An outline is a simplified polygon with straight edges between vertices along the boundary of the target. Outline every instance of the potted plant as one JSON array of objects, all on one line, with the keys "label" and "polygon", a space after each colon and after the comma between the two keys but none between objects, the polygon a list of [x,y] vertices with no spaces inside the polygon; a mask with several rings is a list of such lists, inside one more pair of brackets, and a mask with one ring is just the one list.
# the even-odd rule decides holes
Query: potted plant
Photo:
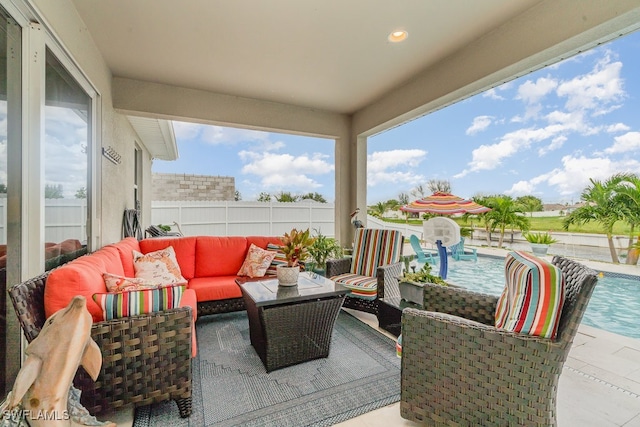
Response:
[{"label": "potted plant", "polygon": [[282,248],[288,265],[278,265],[276,271],[277,277],[280,285],[285,286],[293,286],[297,285],[298,278],[300,267],[300,262],[304,261],[309,255],[309,247],[314,244],[315,238],[311,237],[309,229],[303,231],[293,228],[289,233],[285,233],[281,239],[283,244]]},{"label": "potted plant", "polygon": [[335,238],[329,237],[324,235],[319,231],[316,230],[315,242],[307,249],[315,264],[314,272],[324,276],[325,272],[327,259],[334,258],[341,258],[343,255],[343,250],[341,246]]},{"label": "potted plant", "polygon": [[550,245],[557,242],[549,233],[545,232],[539,232],[537,233],[524,233],[523,236],[531,245],[532,252],[536,255],[541,256],[545,256],[547,252]]},{"label": "potted plant", "polygon": [[452,286],[440,277],[436,275],[431,274],[432,267],[429,263],[425,263],[420,270],[411,272],[405,271],[404,275],[400,278],[399,285],[401,297],[402,299],[421,305],[423,304],[423,288],[425,283],[432,283],[444,286]]}]

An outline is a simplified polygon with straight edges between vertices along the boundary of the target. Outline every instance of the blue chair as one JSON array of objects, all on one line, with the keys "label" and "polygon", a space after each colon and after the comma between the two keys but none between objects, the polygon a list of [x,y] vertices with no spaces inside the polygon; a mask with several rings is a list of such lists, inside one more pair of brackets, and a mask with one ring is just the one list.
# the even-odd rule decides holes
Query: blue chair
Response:
[{"label": "blue chair", "polygon": [[472,253],[465,252],[464,243],[464,237],[461,237],[460,242],[453,246],[449,247],[453,259],[457,261],[462,260],[472,260],[477,261],[477,249],[473,248],[471,249]]},{"label": "blue chair", "polygon": [[421,264],[430,263],[435,265],[439,257],[438,255],[430,252],[425,252],[423,248],[421,247],[419,239],[416,235],[410,235],[410,243],[413,249],[417,256],[417,262]]}]

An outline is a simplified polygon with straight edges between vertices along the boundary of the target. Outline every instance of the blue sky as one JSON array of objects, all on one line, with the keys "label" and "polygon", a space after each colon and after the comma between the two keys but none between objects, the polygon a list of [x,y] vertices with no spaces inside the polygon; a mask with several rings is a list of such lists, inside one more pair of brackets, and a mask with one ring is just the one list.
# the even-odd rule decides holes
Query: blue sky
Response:
[{"label": "blue sky", "polygon": [[[640,173],[640,31],[505,84],[368,139],[368,205],[394,198],[401,192],[410,193],[415,187],[432,179],[448,180],[455,194],[466,198],[481,194],[535,195],[547,203],[577,202],[591,178],[603,180],[618,172]],[[243,200],[255,200],[261,191],[272,193],[286,191],[296,194],[319,192],[329,201],[334,201],[334,142],[329,140],[239,129],[174,122],[180,159],[173,162],[154,160],[153,172],[233,176]]]}]

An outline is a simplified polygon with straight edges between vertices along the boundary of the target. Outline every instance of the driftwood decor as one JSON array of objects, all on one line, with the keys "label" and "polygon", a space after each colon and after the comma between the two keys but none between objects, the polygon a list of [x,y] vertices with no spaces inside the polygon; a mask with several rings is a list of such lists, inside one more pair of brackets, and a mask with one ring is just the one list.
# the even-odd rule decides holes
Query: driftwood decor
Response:
[{"label": "driftwood decor", "polygon": [[25,351],[26,359],[16,378],[13,389],[7,397],[6,414],[12,413],[15,422],[19,418],[25,418],[31,427],[51,427],[79,425],[98,425],[116,427],[114,423],[97,421],[79,404],[79,392],[71,386],[79,365],[83,366],[87,373],[95,380],[99,374],[102,363],[102,353],[91,337],[92,317],[86,307],[86,299],[77,295],[64,309],[58,311],[48,319],[39,334],[28,346]]}]

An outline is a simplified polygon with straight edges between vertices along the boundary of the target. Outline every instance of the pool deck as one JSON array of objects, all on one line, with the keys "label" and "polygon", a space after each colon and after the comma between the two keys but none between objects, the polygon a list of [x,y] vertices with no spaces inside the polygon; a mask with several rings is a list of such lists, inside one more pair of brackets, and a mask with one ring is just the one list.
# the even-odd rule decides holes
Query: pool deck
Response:
[{"label": "pool deck", "polygon": [[[585,325],[581,325],[576,336],[559,381],[557,415],[559,427],[582,426],[605,427],[611,426],[640,427],[640,339],[629,338]],[[417,426],[418,424],[402,419],[399,414],[399,404],[395,404],[350,420],[339,425],[344,427],[405,426]],[[578,261],[598,271],[610,271],[627,274],[640,275],[640,267],[581,260]],[[377,320],[369,314],[348,310],[353,314],[377,329]],[[504,256],[507,251],[495,248],[486,248],[478,247],[478,254]],[[404,254],[413,254],[411,247],[405,246]]]}]

